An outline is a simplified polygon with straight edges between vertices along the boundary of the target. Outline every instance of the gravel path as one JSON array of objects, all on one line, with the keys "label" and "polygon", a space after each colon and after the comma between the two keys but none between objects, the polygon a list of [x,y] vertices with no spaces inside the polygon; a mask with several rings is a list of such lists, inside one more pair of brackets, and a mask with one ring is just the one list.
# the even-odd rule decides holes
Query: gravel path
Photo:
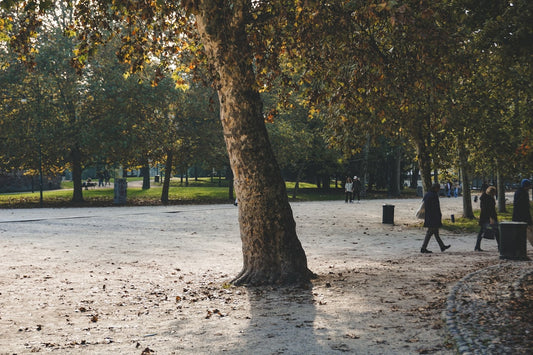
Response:
[{"label": "gravel path", "polygon": [[[425,230],[413,219],[420,200],[410,200],[375,200],[352,204],[341,201],[298,203],[292,205],[299,237],[306,252],[310,269],[319,275],[309,289],[232,287],[226,283],[240,271],[242,259],[236,209],[233,205],[0,210],[0,354],[51,352],[55,354],[322,354],[456,354],[456,343],[468,346],[468,351],[483,351],[475,333],[469,336],[470,324],[477,328],[478,316],[458,316],[463,312],[489,308],[480,299],[479,308],[466,290],[487,286],[473,293],[484,300],[497,289],[530,281],[519,269],[529,268],[530,262],[500,262],[495,241],[483,241],[483,253],[474,252],[475,234],[464,235],[442,232],[442,238],[452,248],[441,254],[434,240],[429,243],[434,254],[419,254]],[[445,219],[461,213],[462,199],[447,198],[440,201]],[[394,225],[381,223],[383,204],[395,205]],[[483,270],[501,269],[504,276],[484,281]],[[502,345],[516,350],[521,344],[499,336]],[[460,331],[450,336],[447,325]],[[498,304],[501,298],[495,297],[489,304]],[[448,318],[444,311],[456,309]],[[452,298],[456,306],[446,305]],[[521,286],[522,293],[532,291]]]}]

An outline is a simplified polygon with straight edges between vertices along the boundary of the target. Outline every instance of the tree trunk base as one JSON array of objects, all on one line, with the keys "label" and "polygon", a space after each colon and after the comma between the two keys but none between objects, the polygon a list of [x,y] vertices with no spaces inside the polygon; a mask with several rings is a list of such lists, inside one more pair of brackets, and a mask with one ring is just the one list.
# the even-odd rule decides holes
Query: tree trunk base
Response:
[{"label": "tree trunk base", "polygon": [[304,272],[289,272],[275,273],[263,271],[258,271],[244,268],[230,283],[236,286],[245,286],[243,285],[251,286],[274,285],[300,285],[300,286],[309,284],[310,280],[318,278],[317,275],[307,268]]}]

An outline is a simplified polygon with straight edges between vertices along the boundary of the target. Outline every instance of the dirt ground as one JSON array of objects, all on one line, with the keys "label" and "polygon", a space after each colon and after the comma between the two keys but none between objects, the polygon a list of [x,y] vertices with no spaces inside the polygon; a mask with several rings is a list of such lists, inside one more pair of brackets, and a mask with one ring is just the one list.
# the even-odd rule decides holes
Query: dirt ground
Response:
[{"label": "dirt ground", "polygon": [[[9,210],[0,210],[0,354],[52,353],[57,354],[251,354],[453,354],[454,350],[442,319],[447,294],[456,281],[470,272],[500,262],[495,241],[483,241],[484,252],[474,252],[475,235],[440,234],[450,249],[442,254],[433,239],[428,246],[434,254],[419,254],[425,229],[412,225],[419,200],[376,200],[347,204],[340,201],[298,203],[292,204],[300,239],[307,254],[310,269],[320,276],[309,289],[231,287],[227,282],[241,270],[242,258],[236,208],[232,205]],[[461,198],[441,198],[444,218],[461,214]],[[382,223],[383,204],[394,204],[394,225]]]}]

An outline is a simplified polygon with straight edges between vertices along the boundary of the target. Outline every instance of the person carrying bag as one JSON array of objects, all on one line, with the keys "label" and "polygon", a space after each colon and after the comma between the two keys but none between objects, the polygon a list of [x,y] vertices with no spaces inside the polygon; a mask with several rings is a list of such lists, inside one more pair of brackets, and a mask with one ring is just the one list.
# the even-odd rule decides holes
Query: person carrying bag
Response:
[{"label": "person carrying bag", "polygon": [[425,219],[425,203],[423,200],[422,202],[415,214],[416,218],[419,219]]},{"label": "person carrying bag", "polygon": [[481,241],[483,238],[488,239],[495,239],[499,249],[499,241],[498,222],[497,218],[495,197],[496,193],[496,188],[493,186],[489,186],[482,194],[480,198],[480,215],[479,220],[480,230],[478,233],[474,251],[483,251],[481,248]]}]

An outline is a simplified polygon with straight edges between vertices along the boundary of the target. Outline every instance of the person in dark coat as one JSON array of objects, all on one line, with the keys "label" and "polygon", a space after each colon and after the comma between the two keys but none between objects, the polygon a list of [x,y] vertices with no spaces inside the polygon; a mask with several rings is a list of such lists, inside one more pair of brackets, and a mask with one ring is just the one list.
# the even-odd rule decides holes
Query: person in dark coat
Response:
[{"label": "person in dark coat", "polygon": [[360,202],[360,198],[361,194],[362,184],[360,180],[357,176],[354,176],[353,184],[353,188],[354,200],[355,200],[356,195],[357,197],[358,204]]},{"label": "person in dark coat", "polygon": [[[477,236],[477,239],[474,251],[482,251],[480,244],[484,233],[486,229],[490,227],[490,225],[497,223],[496,203],[494,197],[496,194],[496,188],[493,186],[491,186],[486,189],[487,190],[482,192],[480,199],[480,215],[479,220],[480,230]],[[496,236],[496,240],[499,247],[499,238],[500,237]]]},{"label": "person in dark coat", "polygon": [[514,195],[513,206],[513,210],[512,221],[521,222],[526,222],[529,226],[533,225],[532,219],[530,211],[529,198],[529,189],[531,189],[531,181],[527,179],[523,179],[521,182],[521,187],[517,189]]},{"label": "person in dark coat", "polygon": [[442,252],[451,247],[449,245],[445,245],[439,235],[439,229],[442,225],[442,215],[440,207],[439,194],[441,184],[435,183],[423,198],[425,209],[424,227],[428,227],[423,244],[421,248],[421,253],[431,253],[431,251],[427,249],[428,244],[432,235],[435,235],[436,240],[439,245]]}]

